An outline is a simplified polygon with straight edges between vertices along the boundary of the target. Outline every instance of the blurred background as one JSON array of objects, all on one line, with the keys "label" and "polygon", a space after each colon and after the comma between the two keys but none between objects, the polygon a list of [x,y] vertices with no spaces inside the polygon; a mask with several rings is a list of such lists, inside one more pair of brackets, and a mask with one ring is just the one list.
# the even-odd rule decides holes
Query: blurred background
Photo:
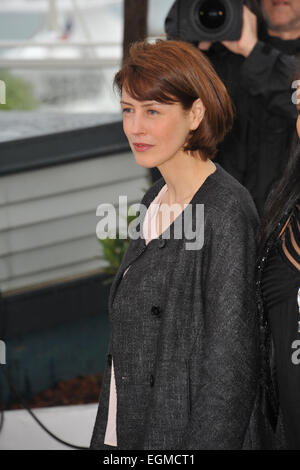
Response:
[{"label": "blurred background", "polygon": [[76,446],[88,446],[96,414],[109,337],[108,298],[110,285],[129,240],[100,241],[96,235],[98,204],[112,203],[118,211],[119,194],[128,196],[128,205],[139,201],[152,182],[147,170],[136,165],[122,130],[119,97],[113,93],[112,80],[126,54],[130,42],[147,37],[151,40],[159,37],[164,38],[164,20],[173,1],[167,0],[1,0],[0,5],[0,347],[0,449],[71,449],[47,433],[33,417],[38,418],[55,436]]}]

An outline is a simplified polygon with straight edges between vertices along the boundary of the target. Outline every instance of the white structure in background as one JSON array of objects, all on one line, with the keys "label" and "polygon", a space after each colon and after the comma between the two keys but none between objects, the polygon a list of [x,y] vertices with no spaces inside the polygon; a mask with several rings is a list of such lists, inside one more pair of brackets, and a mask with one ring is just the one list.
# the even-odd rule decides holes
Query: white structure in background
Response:
[{"label": "white structure in background", "polygon": [[[85,23],[83,27],[90,35],[92,39],[107,42],[121,43],[123,36],[123,0],[1,0],[0,7],[1,16],[0,19],[0,40],[27,40],[33,37],[39,32],[46,29],[52,29],[64,27],[66,18],[67,19],[71,16],[76,22]],[[153,37],[164,35],[164,19],[174,0],[148,0],[148,35]],[[83,21],[79,19],[78,13],[82,12]],[[15,24],[16,28],[12,28]]]},{"label": "white structure in background", "polygon": [[[77,112],[119,112],[119,104],[112,90],[112,79],[121,62],[123,26],[121,3],[115,1],[87,0],[79,2],[74,0],[62,0],[55,2],[46,0],[32,1],[5,1],[0,4],[0,68],[13,70],[13,74],[29,81],[32,85],[36,96],[43,104],[39,110]],[[14,40],[13,33],[18,25],[18,41]],[[7,41],[2,37],[6,34]]]},{"label": "white structure in background", "polygon": [[126,195],[130,204],[141,199],[147,187],[146,170],[137,165],[131,153],[123,153],[106,157],[92,159],[4,176],[0,177],[0,291],[4,293],[16,289],[25,289],[47,285],[51,282],[56,282],[93,273],[99,270],[108,263],[98,259],[101,252],[100,244],[97,240],[95,230],[99,219],[96,215],[96,208],[101,203],[113,203],[117,209],[119,194]]},{"label": "white structure in background", "polygon": [[[119,103],[113,93],[112,86],[113,77],[120,65],[122,54],[123,24],[123,0],[1,0],[0,9],[0,68],[13,69],[15,74],[27,79],[33,84],[37,98],[46,104],[40,110],[61,110],[71,112],[119,112]],[[165,16],[174,0],[150,0],[148,14],[148,33],[150,37],[164,36],[163,25]],[[19,25],[17,34],[20,41],[15,41],[12,33],[15,29]]]}]

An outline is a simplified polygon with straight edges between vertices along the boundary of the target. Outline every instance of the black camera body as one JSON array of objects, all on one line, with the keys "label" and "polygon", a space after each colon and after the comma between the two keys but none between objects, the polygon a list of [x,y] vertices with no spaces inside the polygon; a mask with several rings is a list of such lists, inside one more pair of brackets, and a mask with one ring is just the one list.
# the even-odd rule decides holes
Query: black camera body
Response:
[{"label": "black camera body", "polygon": [[179,0],[178,5],[178,30],[180,39],[188,42],[209,41],[238,40],[241,34],[243,19],[243,0]]}]

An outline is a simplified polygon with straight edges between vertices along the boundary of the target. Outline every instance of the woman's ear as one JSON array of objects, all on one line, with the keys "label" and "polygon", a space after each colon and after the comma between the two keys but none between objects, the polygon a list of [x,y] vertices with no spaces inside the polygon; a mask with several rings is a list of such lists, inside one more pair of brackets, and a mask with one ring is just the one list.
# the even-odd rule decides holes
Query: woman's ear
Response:
[{"label": "woman's ear", "polygon": [[190,130],[196,130],[200,124],[204,116],[206,110],[200,98],[199,98],[194,101],[191,109],[190,112],[191,121]]}]

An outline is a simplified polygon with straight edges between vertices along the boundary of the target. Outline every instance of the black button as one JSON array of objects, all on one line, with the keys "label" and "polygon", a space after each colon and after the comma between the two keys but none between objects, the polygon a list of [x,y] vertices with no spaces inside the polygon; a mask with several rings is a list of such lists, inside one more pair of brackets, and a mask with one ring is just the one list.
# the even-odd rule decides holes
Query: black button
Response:
[{"label": "black button", "polygon": [[159,317],[161,315],[161,311],[160,307],[154,305],[154,306],[151,307],[151,313],[156,316]]},{"label": "black button", "polygon": [[163,248],[165,246],[166,242],[166,240],[162,238],[160,239],[158,244],[159,248]]},{"label": "black button", "polygon": [[110,367],[112,364],[112,356],[113,355],[109,354],[107,356],[107,362]]},{"label": "black button", "polygon": [[154,385],[155,379],[154,381],[154,377],[151,373],[149,381],[151,387],[155,386]]}]

